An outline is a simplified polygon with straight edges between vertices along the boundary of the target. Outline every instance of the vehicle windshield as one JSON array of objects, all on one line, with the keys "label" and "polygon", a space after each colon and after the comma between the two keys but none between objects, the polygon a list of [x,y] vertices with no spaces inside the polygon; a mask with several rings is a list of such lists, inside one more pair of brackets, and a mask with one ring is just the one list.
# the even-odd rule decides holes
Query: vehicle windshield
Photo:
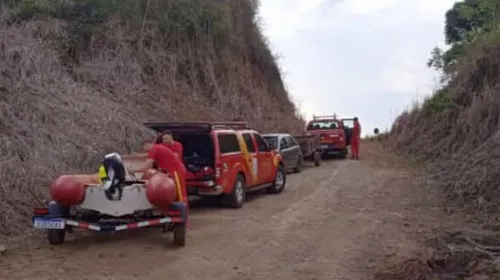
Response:
[{"label": "vehicle windshield", "polygon": [[308,126],[307,129],[308,130],[314,130],[333,129],[338,129],[339,127],[338,121],[334,120],[330,120],[332,121],[311,121]]},{"label": "vehicle windshield", "polygon": [[273,149],[277,149],[278,147],[278,137],[276,136],[263,136],[263,137]]}]

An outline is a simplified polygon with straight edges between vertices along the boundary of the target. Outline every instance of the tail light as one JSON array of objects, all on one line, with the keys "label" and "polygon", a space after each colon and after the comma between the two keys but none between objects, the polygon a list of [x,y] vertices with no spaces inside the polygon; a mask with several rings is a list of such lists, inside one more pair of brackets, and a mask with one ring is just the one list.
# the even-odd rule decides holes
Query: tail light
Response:
[{"label": "tail light", "polygon": [[46,208],[35,208],[34,211],[34,215],[47,215],[48,213],[48,209]]},{"label": "tail light", "polygon": [[221,175],[221,164],[217,164],[216,168],[215,169],[215,175],[216,179],[219,179]]}]

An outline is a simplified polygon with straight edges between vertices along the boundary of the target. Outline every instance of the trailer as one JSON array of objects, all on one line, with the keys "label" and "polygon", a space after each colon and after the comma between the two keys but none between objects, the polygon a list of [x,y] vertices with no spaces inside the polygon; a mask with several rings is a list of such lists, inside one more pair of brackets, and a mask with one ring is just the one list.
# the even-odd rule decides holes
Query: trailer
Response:
[{"label": "trailer", "polygon": [[[119,184],[114,188],[107,188],[101,181],[99,174],[85,174],[63,175],[53,182],[51,188],[51,199],[43,207],[35,208],[32,217],[32,224],[34,228],[47,231],[48,242],[52,245],[57,245],[64,242],[66,233],[71,233],[77,228],[85,230],[101,232],[115,232],[147,227],[159,228],[166,232],[173,232],[173,243],[178,246],[185,246],[186,240],[186,227],[188,216],[188,202],[184,200],[176,200],[180,195],[180,186],[177,175],[167,174],[151,169],[141,174],[127,174],[124,182]],[[132,164],[145,159],[141,154],[132,156],[123,156],[123,161]]]},{"label": "trailer", "polygon": [[301,135],[299,136],[293,136],[299,144],[300,147],[305,160],[308,161],[313,162],[315,166],[321,166],[321,147],[319,135]]}]

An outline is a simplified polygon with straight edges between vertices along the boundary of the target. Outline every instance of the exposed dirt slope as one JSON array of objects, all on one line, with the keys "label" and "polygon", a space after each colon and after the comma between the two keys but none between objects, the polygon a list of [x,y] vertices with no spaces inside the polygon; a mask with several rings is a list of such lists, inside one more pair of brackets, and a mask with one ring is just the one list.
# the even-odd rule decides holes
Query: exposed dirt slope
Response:
[{"label": "exposed dirt slope", "polygon": [[276,63],[256,23],[256,3],[250,0],[218,0],[214,1],[188,0],[138,1],[134,0],[112,1],[80,0],[76,1],[11,0],[13,7],[4,6],[0,23],[0,176],[0,234],[17,234],[28,226],[29,209],[45,198],[48,182],[60,173],[93,171],[104,153],[113,151],[128,152],[137,147],[138,141],[151,134],[140,123],[146,120],[231,120],[237,118],[246,120],[257,129],[264,131],[274,130],[295,132],[302,129],[303,121],[297,116],[295,106],[288,96]]},{"label": "exposed dirt slope", "polygon": [[[458,60],[457,70],[450,82],[422,104],[403,114],[396,120],[389,137],[390,145],[400,152],[410,155],[425,165],[428,172],[426,177],[428,185],[444,191],[454,205],[449,210],[459,208],[467,213],[468,221],[463,226],[460,232],[444,236],[440,246],[446,248],[447,254],[439,261],[453,264],[450,270],[465,278],[456,279],[475,279],[472,275],[494,275],[490,279],[498,279],[498,263],[500,239],[498,216],[500,209],[500,144],[499,140],[500,132],[500,70],[500,31],[497,27],[468,45],[464,56]],[[468,227],[481,227],[480,231],[464,230]]]},{"label": "exposed dirt slope", "polygon": [[499,30],[487,35],[473,43],[465,57],[461,59],[457,74],[447,86],[437,92],[420,106],[402,114],[396,121],[391,132],[391,140],[398,151],[408,153],[417,158],[426,162],[435,182],[445,187],[446,192],[451,198],[460,203],[476,204],[478,213],[484,210],[500,210],[500,190],[498,182],[500,181],[500,145],[498,139],[500,131],[500,98],[498,94],[500,90],[500,48],[498,42]]}]

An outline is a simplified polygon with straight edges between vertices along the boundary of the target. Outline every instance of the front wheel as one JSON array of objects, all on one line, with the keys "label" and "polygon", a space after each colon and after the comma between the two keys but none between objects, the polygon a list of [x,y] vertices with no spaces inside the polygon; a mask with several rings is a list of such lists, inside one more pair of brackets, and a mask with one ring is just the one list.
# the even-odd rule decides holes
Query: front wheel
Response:
[{"label": "front wheel", "polygon": [[267,188],[267,192],[272,194],[276,194],[280,193],[284,190],[286,183],[286,174],[284,166],[280,164],[277,168],[276,174],[275,176],[275,180],[272,186]]}]

